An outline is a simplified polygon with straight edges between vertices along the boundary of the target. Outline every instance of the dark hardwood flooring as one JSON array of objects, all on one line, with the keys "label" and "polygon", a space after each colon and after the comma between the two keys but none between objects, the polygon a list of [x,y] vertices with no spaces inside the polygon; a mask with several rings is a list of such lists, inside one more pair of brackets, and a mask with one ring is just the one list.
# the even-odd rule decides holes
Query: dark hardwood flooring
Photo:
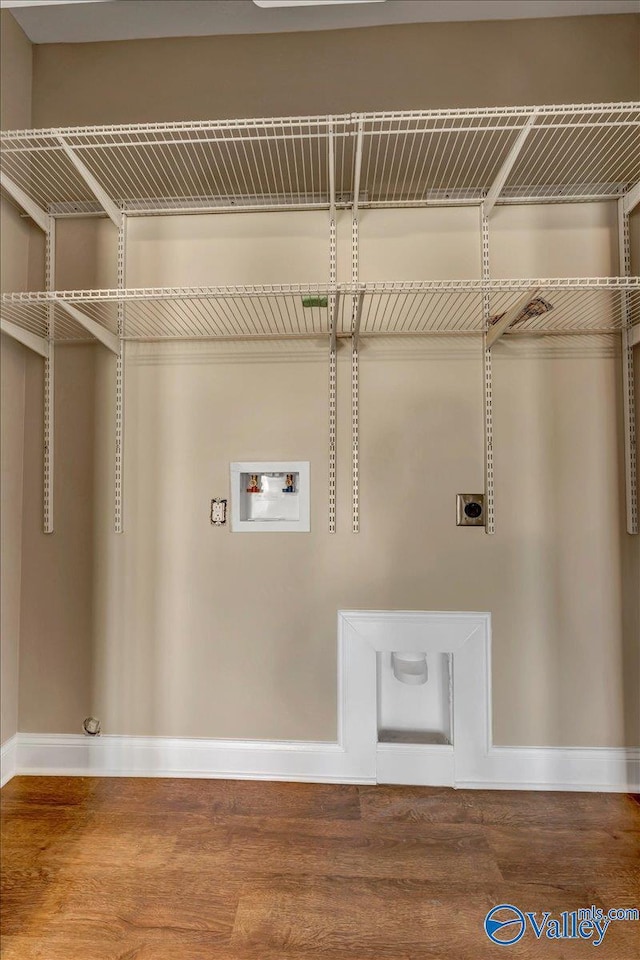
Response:
[{"label": "dark hardwood flooring", "polygon": [[489,908],[506,901],[526,910],[560,912],[585,907],[637,907],[640,903],[640,805],[631,797],[609,794],[455,791],[449,789],[208,780],[16,777],[2,791],[2,957],[8,960],[302,960],[482,960],[499,956],[518,958],[640,960],[640,922],[612,923],[600,948],[583,941],[537,940],[530,934],[506,950],[489,943],[482,926]]}]

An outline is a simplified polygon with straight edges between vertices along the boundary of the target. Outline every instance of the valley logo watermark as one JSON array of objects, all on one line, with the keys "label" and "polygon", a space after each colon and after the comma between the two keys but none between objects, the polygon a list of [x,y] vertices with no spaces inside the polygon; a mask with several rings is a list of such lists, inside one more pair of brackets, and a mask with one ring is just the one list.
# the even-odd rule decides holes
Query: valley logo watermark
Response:
[{"label": "valley logo watermark", "polygon": [[606,912],[593,905],[588,908],[562,912],[558,917],[552,917],[551,911],[535,912],[524,912],[512,904],[502,904],[492,908],[487,914],[484,921],[484,929],[487,936],[495,945],[508,946],[518,943],[524,936],[528,927],[538,941],[544,937],[551,940],[577,940],[590,941],[595,948],[602,943],[610,923],[616,921],[638,921],[640,917],[640,910],[631,908],[619,909],[613,908]]}]

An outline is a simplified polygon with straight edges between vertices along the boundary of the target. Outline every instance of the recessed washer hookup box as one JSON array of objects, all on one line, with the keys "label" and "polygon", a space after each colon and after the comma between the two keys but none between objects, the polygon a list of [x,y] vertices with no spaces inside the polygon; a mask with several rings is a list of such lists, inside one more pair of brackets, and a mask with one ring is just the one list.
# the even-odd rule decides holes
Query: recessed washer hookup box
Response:
[{"label": "recessed washer hookup box", "polygon": [[231,463],[230,472],[232,508],[231,515],[232,532],[310,532],[310,500],[309,461],[244,461]]}]

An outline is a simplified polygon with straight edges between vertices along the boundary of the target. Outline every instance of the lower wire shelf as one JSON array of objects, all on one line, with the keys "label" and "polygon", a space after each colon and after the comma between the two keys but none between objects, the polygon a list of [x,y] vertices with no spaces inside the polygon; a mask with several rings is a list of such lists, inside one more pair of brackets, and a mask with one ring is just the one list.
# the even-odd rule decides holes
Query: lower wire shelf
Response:
[{"label": "lower wire shelf", "polygon": [[525,303],[509,327],[509,334],[598,333],[615,332],[640,323],[640,277],[621,278],[568,278],[432,281],[322,285],[290,285],[223,287],[117,289],[14,293],[2,295],[3,328],[10,324],[46,341],[50,328],[50,312],[53,307],[53,341],[100,340],[100,330],[116,338],[118,334],[118,307],[126,308],[123,340],[152,341],[183,339],[315,338],[331,336],[378,335],[480,334],[483,330],[483,296],[489,293],[492,319],[496,321]]}]

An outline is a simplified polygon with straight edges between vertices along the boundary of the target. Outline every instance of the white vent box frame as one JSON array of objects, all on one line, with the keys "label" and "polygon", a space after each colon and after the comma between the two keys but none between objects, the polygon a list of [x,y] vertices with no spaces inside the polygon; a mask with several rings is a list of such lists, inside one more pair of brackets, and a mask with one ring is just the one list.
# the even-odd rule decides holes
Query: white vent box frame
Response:
[{"label": "white vent box frame", "polygon": [[270,533],[275,532],[310,532],[310,473],[308,461],[244,461],[231,463],[230,472],[232,509],[231,514],[232,532]]}]

